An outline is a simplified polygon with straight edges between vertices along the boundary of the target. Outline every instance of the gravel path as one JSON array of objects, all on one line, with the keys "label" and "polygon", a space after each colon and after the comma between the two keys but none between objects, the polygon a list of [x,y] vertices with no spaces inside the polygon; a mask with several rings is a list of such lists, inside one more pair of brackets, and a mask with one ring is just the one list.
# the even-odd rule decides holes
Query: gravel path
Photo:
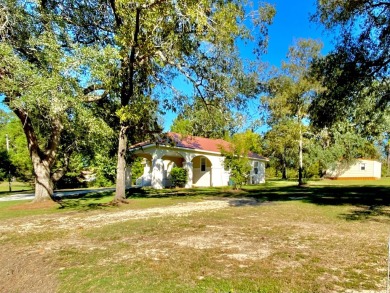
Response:
[{"label": "gravel path", "polygon": [[175,216],[181,216],[196,212],[217,210],[229,207],[233,204],[232,200],[221,199],[217,200],[207,200],[200,202],[193,202],[178,204],[173,206],[152,208],[139,210],[111,211],[99,211],[99,213],[94,213],[90,215],[65,215],[67,216],[52,215],[35,217],[31,217],[27,223],[25,219],[13,219],[9,221],[3,221],[0,225],[0,232],[6,232],[17,231],[18,233],[22,233],[38,231],[42,231],[50,227],[50,229],[67,230],[78,228],[86,228],[93,226],[94,228],[115,223],[122,222],[133,219],[141,219],[155,217],[159,217],[168,215]]}]

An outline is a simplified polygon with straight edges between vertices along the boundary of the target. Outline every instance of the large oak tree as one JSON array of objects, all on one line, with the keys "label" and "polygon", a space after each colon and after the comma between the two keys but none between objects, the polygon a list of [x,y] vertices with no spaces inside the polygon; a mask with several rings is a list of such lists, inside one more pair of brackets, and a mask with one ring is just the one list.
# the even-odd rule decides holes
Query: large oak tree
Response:
[{"label": "large oak tree", "polygon": [[90,95],[97,88],[84,85],[83,77],[87,74],[92,78],[97,75],[94,71],[84,72],[92,64],[100,65],[99,56],[105,55],[98,52],[85,50],[74,42],[74,34],[57,17],[51,6],[45,1],[10,1],[2,1],[0,7],[0,93],[3,97],[5,103],[15,114],[21,122],[26,139],[30,157],[32,162],[35,180],[35,202],[52,199],[54,185],[67,171],[71,155],[85,146],[103,142],[110,130],[104,121],[94,116],[90,110],[87,104],[96,98]]},{"label": "large oak tree", "polygon": [[[40,76],[49,81],[54,73],[56,79],[48,89],[50,95],[62,95],[56,99],[62,102],[72,100],[76,95],[81,102],[89,102],[97,100],[119,101],[120,107],[116,112],[120,122],[118,142],[117,184],[115,201],[125,200],[125,176],[128,139],[136,137],[138,133],[148,133],[160,130],[155,125],[157,107],[171,109],[184,104],[186,93],[173,86],[178,78],[186,80],[192,90],[190,94],[238,107],[244,104],[246,98],[254,95],[254,90],[249,90],[248,83],[256,85],[256,73],[242,64],[236,44],[238,38],[259,42],[258,53],[267,45],[267,26],[271,21],[275,12],[273,7],[265,4],[246,15],[246,8],[241,1],[193,0],[180,1],[166,0],[144,0],[136,1],[122,0],[60,1],[56,0],[28,1],[17,1],[8,0],[2,10],[6,12],[4,19],[3,39],[11,49],[8,54],[17,56],[15,68],[8,68],[6,64],[2,66],[0,78],[17,77],[12,72],[16,67],[34,71],[25,80]],[[47,145],[52,150],[61,144],[59,138],[63,128],[61,119],[55,119],[57,111],[43,111],[49,119],[50,133]],[[4,86],[8,104],[19,112],[20,107],[13,106],[14,97],[25,97],[24,92],[11,91],[9,86]],[[57,153],[45,149],[44,156],[37,156],[37,161],[47,160],[45,173],[52,167]],[[24,113],[16,113],[24,123],[33,116]],[[43,86],[34,88],[36,93],[43,90]],[[250,20],[253,26],[251,31],[246,25]],[[26,137],[33,137],[31,130],[26,132]],[[30,150],[35,150],[35,144],[31,144]],[[60,103],[55,109],[62,108]]]},{"label": "large oak tree", "polygon": [[[190,96],[196,95],[205,99],[217,100],[221,103],[229,103],[235,106],[241,105],[247,96],[253,95],[253,91],[248,91],[247,82],[255,83],[256,75],[242,64],[236,44],[237,38],[254,40],[255,36],[260,43],[259,48],[266,46],[266,25],[270,23],[274,13],[273,7],[268,5],[261,6],[257,12],[251,12],[249,17],[245,12],[245,7],[241,1],[219,1],[209,0],[191,1],[146,0],[140,1],[61,1],[49,0],[44,2],[71,33],[72,41],[87,48],[112,48],[116,51],[114,65],[105,75],[96,80],[95,88],[102,89],[104,94],[119,100],[121,107],[117,112],[120,119],[118,142],[117,186],[115,200],[120,201],[125,200],[125,179],[126,157],[129,137],[134,137],[137,129],[145,133],[156,131],[154,124],[146,121],[153,122],[156,118],[156,103],[161,107],[172,109],[185,103],[186,93],[173,86],[178,78],[186,80],[192,90]],[[246,26],[246,22],[253,20],[255,35]]]}]

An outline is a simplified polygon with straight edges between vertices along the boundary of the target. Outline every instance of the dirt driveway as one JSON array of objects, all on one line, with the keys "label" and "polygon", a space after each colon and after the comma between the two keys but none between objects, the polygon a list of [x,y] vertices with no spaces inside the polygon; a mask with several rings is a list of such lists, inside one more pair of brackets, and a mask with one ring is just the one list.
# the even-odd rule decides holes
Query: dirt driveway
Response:
[{"label": "dirt driveway", "polygon": [[34,217],[29,217],[28,221],[24,218],[19,218],[1,222],[0,225],[0,233],[5,232],[17,231],[19,233],[32,232],[46,230],[49,224],[51,230],[66,230],[78,228],[99,227],[115,223],[127,221],[133,219],[140,219],[172,215],[173,216],[181,216],[196,212],[215,210],[226,208],[230,206],[245,203],[255,203],[255,201],[250,199],[236,200],[231,200],[222,199],[218,200],[208,200],[200,202],[191,202],[165,207],[152,208],[140,210],[110,211],[97,211],[90,214],[76,214],[61,216],[53,215]]},{"label": "dirt driveway", "polygon": [[[234,205],[241,204],[236,200],[209,200],[198,202],[191,202],[165,207],[152,208],[140,210],[110,211],[101,210],[85,213],[71,213],[64,215],[56,215],[34,216],[5,220],[0,223],[0,240],[7,240],[7,233],[15,234],[30,235],[34,236],[37,232],[49,231],[47,232],[72,230],[77,231],[94,227],[94,228],[135,219],[143,219],[155,217],[172,216],[184,216],[192,213],[222,209]],[[79,245],[77,238],[76,233],[68,233],[65,238],[56,239],[49,242],[45,241],[28,246],[7,242],[2,247],[2,253],[0,253],[0,275],[2,276],[0,284],[0,292],[9,293],[17,292],[24,293],[50,293],[55,292],[57,287],[56,272],[56,267],[53,263],[51,255],[66,245]],[[251,200],[243,200],[246,202]]]},{"label": "dirt driveway", "polygon": [[[361,245],[377,252],[369,265],[376,266],[381,259],[380,233],[378,231],[378,223],[365,223],[359,225],[359,235],[337,220],[325,217],[325,222],[312,216],[313,207],[299,205],[301,212],[294,210],[298,207],[292,203],[281,205],[269,202],[259,202],[251,198],[231,199],[222,198],[182,203],[170,206],[142,209],[110,209],[23,217],[0,221],[0,241],[2,249],[0,255],[0,292],[9,293],[48,293],[57,292],[59,287],[63,285],[58,278],[67,265],[59,260],[58,255],[70,249],[87,254],[96,250],[106,249],[105,245],[115,245],[115,241],[132,243],[106,259],[101,259],[99,264],[109,268],[119,262],[128,262],[147,259],[158,260],[166,258],[169,253],[186,252],[201,253],[202,250],[214,250],[223,270],[210,271],[210,275],[225,274],[229,276],[230,269],[237,267],[243,270],[247,275],[250,268],[254,269],[253,276],[259,277],[259,272],[276,272],[285,270],[302,271],[297,279],[310,272],[313,260],[325,273],[318,273],[321,280],[327,281],[330,287],[333,281],[343,284],[344,271],[356,261],[358,268],[366,259],[364,253],[352,254],[353,258],[346,258],[350,252],[359,251]],[[97,228],[133,220],[169,217],[176,220],[186,219],[189,214],[194,224],[166,235],[162,233],[151,234],[146,238],[135,236],[121,236],[122,230],[118,239],[101,242],[85,237],[85,233]],[[385,291],[346,290],[342,287],[319,292],[379,293]],[[212,215],[214,211],[219,211],[216,215],[227,214],[226,218],[204,221],[202,217]],[[325,271],[329,265],[343,268],[338,276],[334,271]],[[381,280],[377,288],[383,288],[385,284]],[[129,253],[128,247],[134,247],[133,253]],[[334,255],[346,255],[345,260]],[[232,207],[247,207],[249,208],[232,209]],[[382,229],[387,230],[387,225],[381,225]],[[248,266],[253,262],[256,266]],[[172,225],[170,221],[166,226]],[[316,249],[321,246],[321,251]]]}]

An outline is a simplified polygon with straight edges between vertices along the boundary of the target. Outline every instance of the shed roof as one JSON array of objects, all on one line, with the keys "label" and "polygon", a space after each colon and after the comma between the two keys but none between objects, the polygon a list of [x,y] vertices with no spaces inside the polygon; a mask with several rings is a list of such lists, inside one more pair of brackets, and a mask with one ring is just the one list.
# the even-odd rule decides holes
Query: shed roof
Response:
[{"label": "shed roof", "polygon": [[[144,142],[131,146],[131,149],[142,148],[151,145],[163,145],[182,148],[194,150],[199,150],[208,152],[221,153],[221,149],[231,149],[231,143],[226,141],[222,139],[215,139],[207,138],[196,136],[186,136],[173,132],[169,132],[159,137],[156,141],[148,141]],[[262,156],[256,153],[250,152],[248,157],[255,159],[264,160],[268,161],[268,158]]]}]

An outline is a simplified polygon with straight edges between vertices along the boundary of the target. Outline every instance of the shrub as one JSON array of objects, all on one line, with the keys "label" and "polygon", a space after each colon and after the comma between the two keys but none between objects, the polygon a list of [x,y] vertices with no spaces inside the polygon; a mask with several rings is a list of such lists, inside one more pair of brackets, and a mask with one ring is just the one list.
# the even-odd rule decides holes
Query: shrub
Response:
[{"label": "shrub", "polygon": [[74,172],[69,172],[63,176],[55,185],[56,189],[60,189],[79,188],[85,188],[87,183],[80,181],[79,176],[81,174]]},{"label": "shrub", "polygon": [[171,176],[172,186],[175,187],[184,187],[184,186],[187,181],[187,170],[183,168],[177,167],[173,167],[170,174]]}]

